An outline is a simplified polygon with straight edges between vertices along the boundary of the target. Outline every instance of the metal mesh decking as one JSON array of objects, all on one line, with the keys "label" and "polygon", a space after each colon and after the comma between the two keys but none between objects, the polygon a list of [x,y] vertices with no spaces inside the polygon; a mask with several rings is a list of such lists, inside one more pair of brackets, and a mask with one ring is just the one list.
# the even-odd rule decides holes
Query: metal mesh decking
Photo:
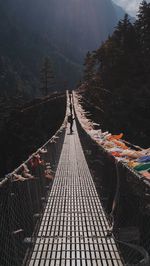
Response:
[{"label": "metal mesh decking", "polygon": [[123,264],[113,237],[107,237],[108,223],[97,193],[88,167],[85,159],[77,132],[76,125],[74,125],[74,132],[71,136],[67,131],[65,138],[59,163],[55,178],[42,220],[41,224],[35,243],[31,257],[28,263],[31,266],[74,266],[78,265],[83,266],[122,266]]}]

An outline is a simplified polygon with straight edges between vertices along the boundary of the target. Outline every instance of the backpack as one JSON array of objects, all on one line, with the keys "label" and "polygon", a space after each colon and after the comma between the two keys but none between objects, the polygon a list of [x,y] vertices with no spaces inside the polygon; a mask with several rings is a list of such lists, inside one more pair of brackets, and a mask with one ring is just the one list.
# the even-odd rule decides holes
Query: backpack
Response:
[{"label": "backpack", "polygon": [[68,117],[68,121],[70,124],[72,120],[70,114]]}]

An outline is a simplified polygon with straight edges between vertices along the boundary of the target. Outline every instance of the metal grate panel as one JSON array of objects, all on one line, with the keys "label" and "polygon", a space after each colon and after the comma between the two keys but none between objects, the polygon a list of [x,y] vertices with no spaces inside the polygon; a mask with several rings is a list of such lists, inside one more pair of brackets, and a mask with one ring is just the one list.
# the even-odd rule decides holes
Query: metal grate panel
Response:
[{"label": "metal grate panel", "polygon": [[95,187],[87,164],[83,152],[76,128],[74,124],[74,134],[70,135],[67,130],[66,134],[60,159],[54,182],[49,197],[45,210],[38,234],[35,240],[35,244],[33,250],[28,266],[89,266],[122,266],[123,264],[113,237],[107,238],[107,231],[109,228],[107,220],[100,201]]}]

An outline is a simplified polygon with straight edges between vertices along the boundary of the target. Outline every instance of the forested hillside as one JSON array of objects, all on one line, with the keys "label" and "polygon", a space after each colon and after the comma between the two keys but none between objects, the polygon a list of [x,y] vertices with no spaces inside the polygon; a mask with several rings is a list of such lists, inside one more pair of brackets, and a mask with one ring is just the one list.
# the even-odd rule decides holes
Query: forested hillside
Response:
[{"label": "forested hillside", "polygon": [[140,7],[137,19],[133,25],[126,14],[124,20],[120,20],[113,34],[95,51],[88,53],[85,60],[84,81],[80,87],[80,91],[84,94],[86,108],[90,109],[92,112],[96,121],[100,123],[102,129],[115,133],[124,132],[125,134],[124,138],[134,143],[144,146],[148,146],[149,144],[150,129],[149,125],[150,109],[150,37],[150,4],[143,1]]},{"label": "forested hillside", "polygon": [[[0,5],[0,96],[10,96],[18,93],[18,91],[25,95],[32,97],[39,95],[40,91],[40,70],[44,56],[49,56],[51,60],[52,65],[55,75],[55,89],[62,84],[62,88],[64,88],[64,76],[68,74],[68,82],[79,77],[80,67],[74,63],[70,61],[47,39],[43,33],[43,37],[40,32],[36,31],[31,27],[29,28],[30,24],[24,24],[25,20],[19,22],[17,14],[13,14],[13,9],[10,9],[11,4],[3,1]],[[63,66],[63,74],[61,69]]]},{"label": "forested hillside", "polygon": [[42,61],[45,56],[49,56],[55,75],[55,85],[53,89],[64,89],[68,86],[74,86],[81,76],[82,64],[83,57],[89,49],[96,49],[103,40],[107,38],[108,34],[111,33],[118,20],[118,15],[122,16],[119,10],[118,14],[114,6],[110,0],[79,1],[67,0],[57,1],[59,0],[6,0],[4,1],[0,0],[0,96],[9,96],[20,93],[32,97],[40,94],[40,90],[39,74]]}]

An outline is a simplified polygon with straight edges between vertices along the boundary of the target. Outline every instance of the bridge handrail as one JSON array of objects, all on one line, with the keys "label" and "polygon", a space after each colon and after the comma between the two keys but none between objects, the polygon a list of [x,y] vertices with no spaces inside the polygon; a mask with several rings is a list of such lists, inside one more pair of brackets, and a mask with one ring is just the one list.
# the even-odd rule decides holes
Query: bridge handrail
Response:
[{"label": "bridge handrail", "polygon": [[[109,215],[112,219],[112,223],[110,227],[110,232],[109,230],[108,234],[113,235],[115,241],[122,245],[123,246],[125,246],[134,251],[137,251],[142,257],[138,264],[132,264],[128,263],[125,265],[131,266],[135,265],[135,266],[139,265],[144,266],[148,266],[150,262],[150,258],[147,250],[141,246],[134,244],[128,243],[130,242],[121,241],[115,237],[113,233],[114,231],[114,215],[113,213],[117,203],[116,202],[118,199],[119,182],[118,164],[120,164],[125,168],[129,170],[129,172],[134,174],[138,179],[143,181],[146,185],[150,186],[150,182],[148,180],[144,180],[142,176],[137,172],[122,161],[117,161],[117,159],[106,150],[103,146],[96,142],[96,141],[88,131],[85,127],[80,118],[80,115],[86,119],[86,117],[84,117],[84,114],[87,113],[83,110],[83,113],[79,115],[78,107],[79,103],[75,91],[74,93],[74,103],[75,113],[79,124],[81,128],[90,138],[90,139],[96,143],[105,154],[111,156],[113,159],[116,165],[117,177],[117,184],[116,191],[112,205],[111,213]],[[93,122],[88,120],[88,123],[89,121],[91,127],[94,126],[95,122],[94,124]],[[82,107],[80,108],[83,109]]]},{"label": "bridge handrail", "polygon": [[41,149],[45,148],[49,143],[53,143],[58,134],[66,127],[67,120],[68,114],[68,109],[69,111],[68,107],[69,103],[68,102],[68,91],[66,91],[66,111],[63,123],[62,124],[60,127],[52,137],[37,150],[29,156],[27,160],[26,160],[20,165],[16,168],[10,173],[6,174],[4,178],[0,181],[0,188],[4,186],[8,181],[12,181],[12,176],[18,172],[23,166],[23,165],[28,163],[33,157],[39,153]]},{"label": "bridge handrail", "polygon": [[[128,164],[122,161],[118,161],[115,157],[116,156],[111,155],[111,153],[100,144],[101,143],[96,142],[95,138],[87,131],[82,122],[79,116],[79,112],[77,106],[79,106],[83,109],[83,113],[82,115],[84,118],[85,120],[86,118],[91,127],[95,126],[93,125],[99,125],[90,120],[88,120],[85,115],[90,112],[85,112],[81,105],[80,106],[79,100],[80,97],[78,96],[76,92],[74,92],[74,104],[75,112],[77,116],[79,123],[81,127],[88,135],[101,149],[104,153],[108,155],[114,159],[116,164],[120,164],[125,168],[131,173],[138,178],[138,180],[143,182],[146,185],[150,187],[150,180],[147,179],[132,168],[127,165]],[[135,146],[136,148],[139,146]]]}]

